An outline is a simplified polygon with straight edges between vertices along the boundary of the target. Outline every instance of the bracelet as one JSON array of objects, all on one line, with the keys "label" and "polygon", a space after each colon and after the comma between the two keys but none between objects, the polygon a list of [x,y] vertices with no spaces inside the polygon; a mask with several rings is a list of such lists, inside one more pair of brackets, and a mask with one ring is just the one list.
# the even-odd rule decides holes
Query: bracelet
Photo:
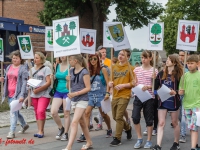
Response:
[{"label": "bracelet", "polygon": [[110,93],[108,92],[105,93],[110,96]]}]

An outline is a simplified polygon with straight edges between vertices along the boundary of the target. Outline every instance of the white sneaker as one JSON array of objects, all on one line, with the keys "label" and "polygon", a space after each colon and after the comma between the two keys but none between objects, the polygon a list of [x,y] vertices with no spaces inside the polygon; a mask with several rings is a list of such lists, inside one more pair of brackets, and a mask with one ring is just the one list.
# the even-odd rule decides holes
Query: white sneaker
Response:
[{"label": "white sneaker", "polygon": [[27,123],[23,128],[22,126],[18,133],[23,133],[21,134],[25,133],[25,132],[29,127],[29,125]]},{"label": "white sneaker", "polygon": [[28,108],[27,106],[27,109],[32,110],[34,110],[34,107],[33,106],[29,106]]},{"label": "white sneaker", "polygon": [[13,132],[9,132],[7,136],[7,139],[11,139],[15,138],[15,133]]}]

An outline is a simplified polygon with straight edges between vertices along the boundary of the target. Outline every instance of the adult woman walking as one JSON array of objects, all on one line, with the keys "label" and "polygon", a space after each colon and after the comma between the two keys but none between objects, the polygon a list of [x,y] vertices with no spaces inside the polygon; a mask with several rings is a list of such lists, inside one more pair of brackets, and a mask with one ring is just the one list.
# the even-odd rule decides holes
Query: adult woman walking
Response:
[{"label": "adult woman walking", "polygon": [[[27,91],[26,87],[28,76],[28,71],[26,66],[22,64],[24,63],[24,62],[21,57],[20,52],[18,49],[17,51],[13,51],[9,56],[12,62],[13,63],[6,68],[6,71],[5,80],[2,76],[0,79],[1,82],[4,82],[4,90],[3,97],[2,101],[4,101],[5,97],[9,97],[8,98],[9,105],[13,100],[17,100],[22,103],[27,95]],[[23,117],[18,110],[14,112],[10,112],[10,131],[7,136],[8,140],[9,139],[15,138],[15,132],[17,124],[17,120],[19,120],[20,123],[22,128],[21,129],[19,132],[20,133],[24,133],[29,127],[28,123],[27,125]]]}]

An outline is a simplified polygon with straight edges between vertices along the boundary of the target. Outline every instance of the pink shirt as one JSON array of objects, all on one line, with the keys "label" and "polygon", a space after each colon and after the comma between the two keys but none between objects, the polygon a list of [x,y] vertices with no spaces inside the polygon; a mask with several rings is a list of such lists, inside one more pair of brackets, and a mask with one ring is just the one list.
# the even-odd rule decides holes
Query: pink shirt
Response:
[{"label": "pink shirt", "polygon": [[13,97],[15,93],[17,83],[17,79],[19,70],[19,67],[15,68],[14,68],[12,64],[9,69],[7,74],[8,80],[8,95],[9,97]]},{"label": "pink shirt", "polygon": [[[152,81],[153,67],[152,68],[148,70],[144,70],[141,65],[140,67],[136,67],[134,70],[135,73],[137,77],[138,81],[137,85],[138,84],[142,84],[148,86],[152,86]],[[152,96],[154,99],[154,93],[153,95],[152,89],[148,89],[149,92]],[[155,70],[156,76],[158,72],[156,68]]]}]

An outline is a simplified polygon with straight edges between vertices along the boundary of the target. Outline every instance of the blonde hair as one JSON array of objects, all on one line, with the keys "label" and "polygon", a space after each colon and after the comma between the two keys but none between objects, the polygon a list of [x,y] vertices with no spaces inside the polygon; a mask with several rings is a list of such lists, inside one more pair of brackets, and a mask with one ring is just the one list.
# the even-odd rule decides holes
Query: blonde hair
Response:
[{"label": "blonde hair", "polygon": [[21,64],[24,64],[24,61],[21,57],[20,51],[18,50],[12,52],[7,56],[10,60],[11,58],[12,60],[13,56],[16,56],[20,58],[21,62]]},{"label": "blonde hair", "polygon": [[43,65],[45,63],[46,59],[43,53],[41,52],[35,52],[35,54],[37,54],[40,58],[42,62]]},{"label": "blonde hair", "polygon": [[87,69],[86,61],[84,57],[80,54],[76,54],[78,55],[73,55],[69,56],[72,57],[77,60],[80,65],[86,69]]}]

